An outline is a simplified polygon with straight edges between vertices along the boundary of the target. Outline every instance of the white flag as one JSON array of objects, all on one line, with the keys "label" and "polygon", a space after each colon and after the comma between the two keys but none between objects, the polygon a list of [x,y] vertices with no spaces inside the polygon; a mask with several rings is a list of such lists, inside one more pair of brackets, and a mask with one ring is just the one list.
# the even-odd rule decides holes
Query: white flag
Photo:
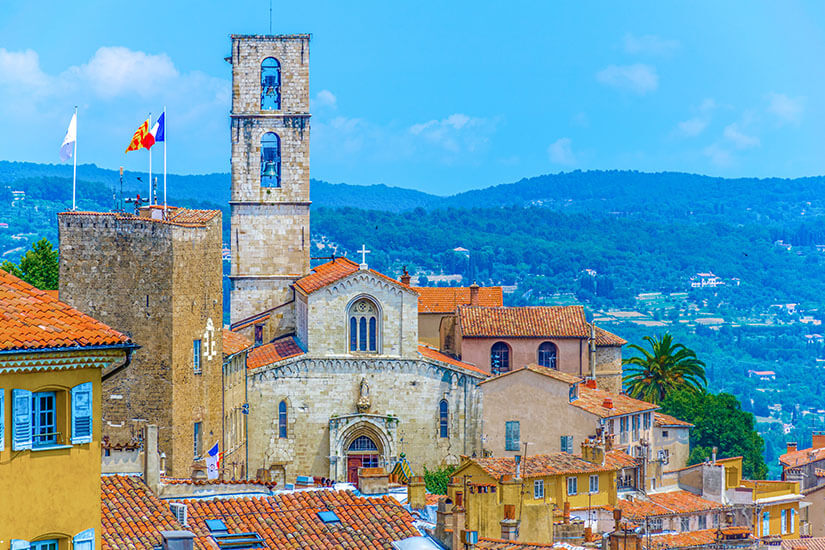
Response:
[{"label": "white flag", "polygon": [[207,479],[212,480],[219,478],[218,456],[206,456],[207,474]]},{"label": "white flag", "polygon": [[67,132],[60,149],[60,157],[62,161],[65,161],[72,157],[73,153],[73,147],[76,141],[76,112],[72,117]]}]

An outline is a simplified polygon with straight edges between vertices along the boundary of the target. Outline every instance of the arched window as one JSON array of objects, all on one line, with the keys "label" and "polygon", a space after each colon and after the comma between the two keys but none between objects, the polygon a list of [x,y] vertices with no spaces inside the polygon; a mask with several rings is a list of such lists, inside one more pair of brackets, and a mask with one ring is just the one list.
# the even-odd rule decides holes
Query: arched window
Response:
[{"label": "arched window", "polygon": [[281,106],[280,79],[280,64],[276,59],[271,57],[264,60],[261,65],[261,110],[280,110]]},{"label": "arched window", "polygon": [[538,365],[553,369],[557,369],[557,347],[551,342],[543,342],[538,349]]},{"label": "arched window", "polygon": [[359,436],[351,443],[348,449],[349,452],[377,452],[378,450],[376,445],[374,441],[370,438],[366,436]]},{"label": "arched window", "polygon": [[262,136],[261,143],[261,150],[260,173],[262,187],[280,187],[281,177],[281,168],[280,139],[278,135],[272,132],[267,132]]},{"label": "arched window", "polygon": [[375,303],[366,298],[362,298],[353,303],[350,307],[348,312],[349,318],[349,351],[370,352],[378,352],[378,347],[379,337],[378,308]]},{"label": "arched window", "polygon": [[278,420],[279,438],[287,438],[287,405],[285,401],[280,401],[278,409]]},{"label": "arched window", "polygon": [[494,375],[510,371],[510,347],[504,342],[497,342],[492,346],[490,358],[491,364],[491,373]]},{"label": "arched window", "polygon": [[441,400],[439,404],[439,436],[442,438],[448,438],[448,419],[449,417],[448,404],[446,400]]}]

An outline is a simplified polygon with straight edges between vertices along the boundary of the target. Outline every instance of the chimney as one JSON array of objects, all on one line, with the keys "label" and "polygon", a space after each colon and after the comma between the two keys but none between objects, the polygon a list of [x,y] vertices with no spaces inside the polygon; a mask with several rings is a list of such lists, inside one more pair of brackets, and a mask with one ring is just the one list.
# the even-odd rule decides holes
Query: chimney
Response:
[{"label": "chimney", "polygon": [[424,509],[426,507],[425,484],[423,477],[419,476],[414,476],[409,479],[407,488],[408,502],[411,509],[418,510]]},{"label": "chimney", "polygon": [[603,407],[607,409],[613,409],[613,402],[612,398],[605,398],[603,402]]},{"label": "chimney", "polygon": [[585,387],[592,389],[597,389],[597,382],[595,378],[588,378],[585,382]]},{"label": "chimney", "polygon": [[435,537],[444,544],[447,541],[449,536],[447,532],[452,526],[453,503],[451,499],[449,498],[439,500],[437,505],[436,518]]},{"label": "chimney", "polygon": [[514,541],[518,540],[519,523],[515,518],[515,505],[511,504],[504,504],[504,519],[502,519],[500,523],[501,529],[501,539],[508,541]]},{"label": "chimney", "polygon": [[144,464],[143,473],[144,481],[156,496],[158,493],[160,481],[160,457],[158,451],[158,426],[153,424],[144,426]]},{"label": "chimney", "polygon": [[797,443],[795,442],[788,442],[787,445],[786,452],[789,453],[797,451]]},{"label": "chimney", "polygon": [[712,449],[712,464],[714,464],[714,466],[717,462],[717,454],[718,450],[717,447],[714,446]]},{"label": "chimney", "polygon": [[470,306],[479,306],[479,291],[480,287],[475,282],[469,287],[470,291]]},{"label": "chimney", "polygon": [[465,510],[462,504],[461,493],[457,493],[456,505],[453,508],[452,543],[452,550],[463,550],[465,547],[462,538],[462,532],[466,530],[465,519]]},{"label": "chimney", "polygon": [[563,520],[565,524],[569,524],[570,522],[570,516],[571,508],[570,503],[569,501],[565,501],[563,507]]},{"label": "chimney", "polygon": [[825,448],[825,432],[813,432],[812,441],[812,449],[818,449]]},{"label": "chimney", "polygon": [[403,273],[400,279],[400,282],[405,285],[408,286],[410,285],[411,277],[407,270],[406,266],[404,266],[403,269]]},{"label": "chimney", "polygon": [[194,550],[194,538],[195,536],[191,531],[179,530],[177,531],[162,531],[160,532],[162,539],[162,550]]}]

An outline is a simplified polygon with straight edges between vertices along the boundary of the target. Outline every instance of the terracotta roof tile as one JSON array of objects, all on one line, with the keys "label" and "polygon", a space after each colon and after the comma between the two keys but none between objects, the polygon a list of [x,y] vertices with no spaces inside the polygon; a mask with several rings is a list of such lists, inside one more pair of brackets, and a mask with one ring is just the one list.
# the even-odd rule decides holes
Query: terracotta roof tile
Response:
[{"label": "terracotta roof tile", "polygon": [[571,306],[493,307],[462,306],[458,308],[461,330],[464,337],[496,337],[569,338],[587,338],[591,332],[585,318],[583,306]]},{"label": "terracotta roof tile", "polygon": [[550,550],[555,548],[552,544],[519,542],[515,541],[509,541],[501,539],[497,539],[480,537],[478,543],[473,547],[478,550]]},{"label": "terracotta roof tile", "polygon": [[638,461],[624,451],[620,450],[607,451],[605,458],[605,464],[618,469],[631,467],[635,467],[639,465]]},{"label": "terracotta roof tile", "polygon": [[628,343],[626,340],[616,335],[597,326],[596,327],[596,345],[600,347],[609,347],[622,346]]},{"label": "terracotta roof tile", "polygon": [[305,353],[293,337],[285,337],[270,343],[255,348],[247,355],[247,369],[253,369],[270,364]]},{"label": "terracotta roof tile", "polygon": [[56,348],[131,344],[131,339],[89,316],[58,300],[49,293],[38,289],[0,269],[0,350],[26,350],[46,348]]},{"label": "terracotta roof tile", "polygon": [[[522,462],[521,475],[525,478],[530,478],[557,475],[584,473],[591,473],[618,470],[617,466],[596,464],[586,461],[579,456],[563,452],[527,456]],[[471,462],[475,463],[491,476],[498,479],[503,475],[515,474],[515,462],[513,457],[494,457],[492,458],[481,458],[471,459]]]},{"label": "terracotta roof tile", "polygon": [[530,365],[492,377],[480,383],[482,384],[491,382],[514,374],[521,371],[526,370],[569,384],[576,384],[584,381],[580,377],[549,368],[540,366],[536,364],[530,364]]},{"label": "terracotta roof tile", "polygon": [[633,499],[633,501],[619,499],[616,507],[622,509],[623,517],[632,520],[638,520],[648,516],[669,515],[691,513],[721,509],[722,505],[684,490],[679,490],[660,493],[651,493],[647,495],[647,500]]},{"label": "terracotta roof tile", "polygon": [[[148,488],[140,477],[115,475],[101,477],[102,546],[104,550],[118,550],[123,549],[152,550],[163,542],[159,531],[183,529],[171,511],[169,503],[161,500]],[[204,537],[196,537],[195,548],[202,550],[212,548]]]},{"label": "terracotta roof tile", "polygon": [[825,538],[821,537],[805,537],[805,538],[785,540],[782,540],[781,545],[782,550],[793,550],[797,548],[804,548],[807,550],[825,550]]},{"label": "terracotta roof tile", "polygon": [[419,353],[426,358],[442,362],[465,369],[473,371],[489,377],[489,373],[469,363],[466,363],[453,358],[435,349],[419,343],[418,349]]},{"label": "terracotta roof tile", "polygon": [[808,449],[803,449],[783,454],[779,457],[779,461],[786,466],[797,467],[809,464],[821,460],[825,459],[825,448],[814,449],[813,447]]},{"label": "terracotta roof tile", "polygon": [[654,425],[658,427],[693,427],[694,425],[688,422],[683,421],[676,418],[675,417],[658,412],[654,412]]},{"label": "terracotta roof tile", "polygon": [[229,356],[243,351],[253,346],[255,344],[252,340],[241,334],[224,328],[222,332],[223,352],[224,356]]},{"label": "terracotta roof tile", "polygon": [[[359,265],[346,257],[340,257],[315,267],[310,274],[299,279],[295,282],[295,286],[305,293],[310,294],[327,286],[341,279],[359,271]],[[372,269],[368,269],[369,272],[394,284],[415,292],[411,287],[404,285],[398,281]]]},{"label": "terracotta roof tile", "polygon": [[709,545],[716,542],[717,534],[716,528],[672,534],[653,535],[649,537],[642,537],[643,547],[653,550],[672,548],[685,548]]},{"label": "terracotta roof tile", "polygon": [[[617,394],[603,390],[589,388],[585,386],[579,386],[579,398],[572,402],[572,405],[603,418],[607,418],[646,411],[651,411],[658,408],[658,406],[650,403],[632,398],[626,395]],[[612,408],[607,408],[603,405],[608,398],[612,403]]]},{"label": "terracotta roof tile", "polygon": [[[207,536],[209,531],[204,522],[209,519],[221,519],[231,533],[255,532],[262,537],[269,548],[282,550],[299,549],[391,550],[393,541],[420,535],[414,526],[412,516],[391,497],[369,498],[354,496],[351,492],[320,490],[279,494],[273,497],[216,499],[186,501],[188,508],[188,529],[200,536]],[[326,524],[318,518],[318,511],[334,511],[340,522]]]},{"label": "terracotta roof tile", "polygon": [[106,217],[122,221],[138,221],[172,225],[184,227],[202,227],[221,213],[220,210],[204,210],[173,207],[169,207],[166,220],[148,217],[137,216],[133,214],[121,212],[102,212],[80,211],[72,211],[60,212],[57,216],[85,216]]},{"label": "terracotta roof tile", "polygon": [[[470,305],[470,287],[411,287],[419,293],[418,313],[453,313],[459,305]],[[503,297],[502,286],[479,287],[478,305],[484,307],[503,307]]]}]

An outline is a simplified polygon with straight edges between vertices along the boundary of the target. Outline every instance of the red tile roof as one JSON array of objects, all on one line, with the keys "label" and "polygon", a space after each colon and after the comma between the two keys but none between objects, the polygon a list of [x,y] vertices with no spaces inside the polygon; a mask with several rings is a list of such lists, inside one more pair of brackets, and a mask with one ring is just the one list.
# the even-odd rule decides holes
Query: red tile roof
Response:
[{"label": "red tile roof", "polygon": [[[411,287],[419,293],[418,313],[453,313],[459,305],[470,305],[470,287]],[[503,296],[502,287],[496,286],[494,287],[479,287],[478,292],[479,306],[488,307],[503,307]]]},{"label": "red tile roof", "polygon": [[229,356],[243,351],[253,346],[255,344],[252,340],[241,334],[224,328],[222,332],[223,352],[224,356]]},{"label": "red tile roof", "polygon": [[550,550],[555,548],[552,544],[538,543],[531,543],[512,541],[508,541],[501,539],[486,538],[480,537],[478,543],[473,547],[478,550]]},{"label": "red tile roof", "polygon": [[[146,486],[141,477],[116,475],[101,477],[102,546],[103,550],[119,550],[124,549],[151,550],[162,545],[161,530],[179,530],[183,529],[171,511],[169,503],[161,500]],[[203,550],[213,547],[203,538],[198,536],[195,541],[195,548]]]},{"label": "red tile roof", "polygon": [[633,499],[633,501],[619,499],[616,507],[622,509],[623,518],[634,520],[642,519],[646,516],[653,516],[692,513],[720,509],[724,506],[720,504],[706,499],[684,490],[679,490],[660,493],[651,493],[647,495],[647,500]]},{"label": "red tile roof", "polygon": [[821,460],[825,459],[825,448],[813,449],[815,448],[809,448],[790,452],[783,454],[779,457],[779,460],[783,465],[791,467],[797,467],[809,464]]},{"label": "red tile roof", "polygon": [[635,467],[639,465],[638,461],[624,451],[620,450],[614,450],[606,452],[605,461],[606,464],[617,469]]},{"label": "red tile roof", "polygon": [[469,363],[466,363],[453,358],[435,349],[423,344],[419,344],[418,349],[419,353],[426,358],[450,364],[451,365],[470,370],[484,375],[489,377],[489,373]]},{"label": "red tile roof", "polygon": [[[359,271],[359,264],[345,257],[341,257],[322,264],[312,269],[312,273],[301,278],[296,281],[294,285],[306,294],[310,294],[327,286],[341,279]],[[402,287],[408,290],[416,291],[408,286],[403,284],[396,280],[374,270],[368,269],[369,272],[391,283]]]},{"label": "red tile roof", "polygon": [[582,378],[550,368],[540,366],[536,364],[531,364],[524,367],[492,377],[480,383],[480,384],[487,383],[509,376],[522,371],[526,370],[569,384],[574,384],[582,382]]},{"label": "red tile roof", "polygon": [[[317,490],[281,494],[273,497],[202,500],[186,500],[189,512],[188,529],[201,536],[210,534],[204,520],[221,519],[231,533],[255,532],[265,540],[268,548],[284,550],[289,549],[314,549],[391,550],[393,541],[420,535],[413,524],[413,517],[391,497],[371,498],[357,497],[346,491]],[[318,511],[333,511],[341,522],[325,523],[318,518]]]},{"label": "red tile roof", "polygon": [[[646,411],[651,411],[658,408],[658,406],[647,402],[635,399],[625,395],[617,394],[603,390],[589,388],[580,384],[579,389],[579,398],[572,402],[572,405],[603,418],[607,418]],[[612,403],[612,408],[607,408],[603,405],[608,398]]]},{"label": "red tile roof", "polygon": [[622,346],[628,343],[626,340],[620,337],[597,326],[596,327],[596,345],[600,347],[611,347]]},{"label": "red tile roof", "polygon": [[270,343],[255,348],[247,355],[247,369],[253,369],[306,353],[301,348],[293,337],[285,337]]},{"label": "red tile roof", "polygon": [[654,412],[654,425],[658,427],[685,427],[689,428],[694,426],[693,424],[678,419],[672,416],[668,415],[658,412]]},{"label": "red tile roof", "polygon": [[138,221],[172,225],[184,227],[203,227],[210,221],[220,214],[220,210],[204,210],[170,207],[165,220],[152,218],[148,216],[144,217],[122,212],[106,212],[72,211],[60,212],[57,216],[92,216],[107,217],[118,220],[125,221]]},{"label": "red tile roof", "polygon": [[[563,452],[536,455],[531,455],[523,459],[521,466],[521,474],[524,478],[528,478],[581,473],[591,473],[618,470],[618,466],[596,464],[586,461],[579,456]],[[470,463],[475,463],[491,476],[498,479],[503,475],[513,475],[515,471],[515,462],[513,457],[495,457],[491,458],[482,458],[470,459]]]},{"label": "red tile roof", "polygon": [[717,529],[708,529],[672,534],[655,535],[648,537],[642,537],[643,547],[652,550],[672,548],[686,548],[710,545],[716,542],[717,534]]},{"label": "red tile roof", "polygon": [[462,306],[458,308],[461,330],[464,337],[562,338],[587,338],[591,332],[585,318],[583,306],[570,306],[495,307]]},{"label": "red tile roof", "polygon": [[0,350],[30,350],[34,349],[97,346],[131,344],[131,339],[89,316],[58,300],[47,292],[38,289],[0,269]]}]

